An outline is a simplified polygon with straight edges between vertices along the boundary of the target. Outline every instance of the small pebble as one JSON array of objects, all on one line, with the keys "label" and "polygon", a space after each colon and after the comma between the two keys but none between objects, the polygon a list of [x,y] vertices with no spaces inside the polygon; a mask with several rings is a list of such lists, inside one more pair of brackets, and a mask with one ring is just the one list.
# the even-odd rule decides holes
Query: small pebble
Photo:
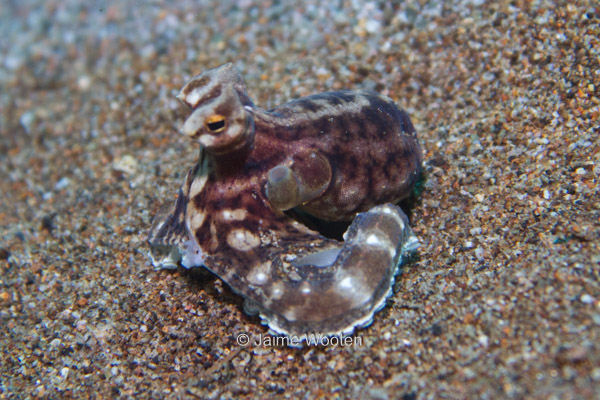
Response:
[{"label": "small pebble", "polygon": [[69,375],[70,369],[67,367],[65,367],[60,370],[60,375],[63,379],[67,379],[68,375]]},{"label": "small pebble", "polygon": [[126,174],[131,175],[135,173],[137,169],[138,162],[133,156],[129,155],[124,155],[124,156],[115,160],[112,165],[114,170],[122,172]]},{"label": "small pebble", "polygon": [[70,179],[67,177],[63,177],[54,185],[54,189],[57,191],[59,191],[68,187],[71,183]]},{"label": "small pebble", "polygon": [[591,295],[587,294],[582,294],[580,298],[581,302],[585,304],[590,304],[594,303],[595,300]]}]

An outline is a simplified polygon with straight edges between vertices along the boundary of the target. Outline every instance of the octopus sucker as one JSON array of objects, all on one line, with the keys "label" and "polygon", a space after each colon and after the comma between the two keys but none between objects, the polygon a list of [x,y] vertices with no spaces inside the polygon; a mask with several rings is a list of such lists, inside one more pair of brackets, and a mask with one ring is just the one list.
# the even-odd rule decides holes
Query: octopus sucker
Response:
[{"label": "octopus sucker", "polygon": [[[295,343],[312,335],[346,335],[371,323],[375,312],[382,308],[390,295],[394,279],[408,253],[416,250],[418,242],[403,211],[395,204],[410,194],[422,171],[422,152],[413,126],[407,113],[399,109],[391,99],[373,92],[348,90],[324,93],[294,100],[271,110],[256,107],[247,94],[242,77],[230,63],[194,76],[180,91],[178,98],[193,110],[181,129],[182,133],[200,144],[200,156],[196,165],[190,169],[175,201],[163,207],[157,215],[148,236],[155,268],[175,268],[180,262],[185,268],[205,267],[217,275],[245,300],[245,312],[259,315],[272,333],[296,337]],[[322,221],[351,221],[342,242],[326,237],[295,219],[292,215],[308,215]]]}]

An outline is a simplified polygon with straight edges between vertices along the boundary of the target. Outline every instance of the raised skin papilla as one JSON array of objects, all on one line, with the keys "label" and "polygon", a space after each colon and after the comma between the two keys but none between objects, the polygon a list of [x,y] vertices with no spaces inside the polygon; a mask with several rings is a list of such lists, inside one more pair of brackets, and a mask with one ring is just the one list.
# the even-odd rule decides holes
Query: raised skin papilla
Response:
[{"label": "raised skin papilla", "polygon": [[[204,265],[247,299],[247,311],[258,312],[274,332],[302,337],[307,334],[349,334],[355,327],[369,324],[374,312],[384,305],[403,254],[414,249],[417,242],[410,230],[407,219],[402,210],[392,204],[407,196],[421,173],[422,156],[415,131],[407,115],[389,99],[372,92],[354,91],[331,92],[299,99],[269,111],[254,106],[247,95],[241,78],[230,63],[195,77],[183,88],[179,97],[194,110],[183,126],[183,133],[197,140],[202,146],[200,161],[190,172],[172,209],[158,216],[148,238],[153,245],[176,245],[184,255],[182,262],[187,267]],[[295,207],[325,220],[353,220],[342,244],[324,237],[287,216],[282,211]]]}]

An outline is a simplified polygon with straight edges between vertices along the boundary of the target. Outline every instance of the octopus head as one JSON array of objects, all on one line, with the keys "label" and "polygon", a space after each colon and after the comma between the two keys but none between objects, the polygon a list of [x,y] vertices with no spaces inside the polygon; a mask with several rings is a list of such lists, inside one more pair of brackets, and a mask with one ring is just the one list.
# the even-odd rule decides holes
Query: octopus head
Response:
[{"label": "octopus head", "polygon": [[245,92],[245,88],[240,76],[230,63],[226,65],[207,71],[195,77],[182,88],[178,96],[181,101],[193,109],[192,113],[185,122],[182,128],[182,133],[196,140],[210,153],[215,156],[234,155],[252,148],[254,137],[254,121],[250,110],[250,103]]}]

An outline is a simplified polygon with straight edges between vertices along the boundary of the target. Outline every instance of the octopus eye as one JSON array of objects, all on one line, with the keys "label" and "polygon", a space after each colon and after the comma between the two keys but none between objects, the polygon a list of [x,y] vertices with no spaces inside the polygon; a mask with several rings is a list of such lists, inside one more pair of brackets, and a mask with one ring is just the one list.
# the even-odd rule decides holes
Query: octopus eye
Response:
[{"label": "octopus eye", "polygon": [[226,120],[224,116],[222,115],[217,114],[210,116],[205,120],[205,124],[208,130],[212,133],[218,133],[224,130],[226,126]]}]

